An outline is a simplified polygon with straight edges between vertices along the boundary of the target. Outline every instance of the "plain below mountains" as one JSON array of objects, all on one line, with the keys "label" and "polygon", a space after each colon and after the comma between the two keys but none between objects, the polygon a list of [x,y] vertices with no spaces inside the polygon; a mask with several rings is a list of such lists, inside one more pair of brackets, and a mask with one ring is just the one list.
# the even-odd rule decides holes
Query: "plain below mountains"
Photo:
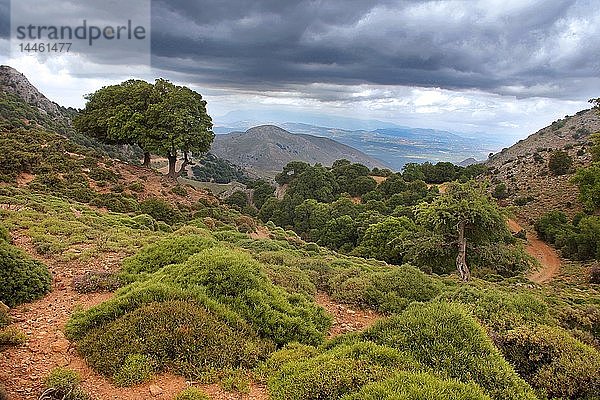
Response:
[{"label": "plain below mountains", "polygon": [[306,134],[293,134],[283,129],[273,125],[264,125],[251,128],[244,132],[234,132],[216,135],[210,152],[221,158],[228,160],[234,164],[260,175],[274,176],[278,172],[290,161],[303,161],[311,164],[320,163],[327,166],[331,166],[335,160],[344,159],[365,165],[371,168],[377,167],[382,168],[387,167],[384,163],[354,148],[325,137],[319,137]]},{"label": "plain below mountains", "polygon": [[[303,134],[328,138],[356,149],[369,156],[381,161],[394,170],[401,170],[406,163],[416,162],[418,163],[447,161],[459,164],[464,159],[485,160],[490,153],[494,153],[514,143],[514,138],[482,133],[472,136],[440,130],[397,126],[385,126],[382,122],[380,127],[373,129],[358,129],[354,130],[325,127],[301,123],[284,122],[276,124],[284,129],[295,134]],[[227,125],[220,125],[215,128],[215,133],[225,133],[247,129],[253,121],[239,121]],[[361,124],[357,119],[357,127]]]}]

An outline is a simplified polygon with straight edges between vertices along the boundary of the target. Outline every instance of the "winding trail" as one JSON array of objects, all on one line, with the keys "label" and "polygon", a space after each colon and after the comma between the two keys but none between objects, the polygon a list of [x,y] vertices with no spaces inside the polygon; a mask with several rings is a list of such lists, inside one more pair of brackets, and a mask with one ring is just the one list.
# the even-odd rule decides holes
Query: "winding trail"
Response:
[{"label": "winding trail", "polygon": [[[555,249],[539,239],[535,232],[526,232],[526,238],[527,242],[525,248],[528,254],[534,257],[541,265],[540,269],[530,272],[528,278],[532,281],[539,284],[547,283],[553,280],[560,272],[561,261]],[[509,219],[508,222],[509,229],[514,233],[522,231],[523,229],[519,223],[513,219]]]}]

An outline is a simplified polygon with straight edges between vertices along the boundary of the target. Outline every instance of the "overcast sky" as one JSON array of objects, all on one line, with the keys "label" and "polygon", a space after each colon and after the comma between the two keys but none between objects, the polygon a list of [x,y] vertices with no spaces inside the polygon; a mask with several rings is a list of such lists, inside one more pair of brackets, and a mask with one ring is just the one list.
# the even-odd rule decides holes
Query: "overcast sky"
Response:
[{"label": "overcast sky", "polygon": [[[292,1],[278,0],[251,1],[231,0],[152,0],[152,71],[134,65],[118,75],[105,76],[89,66],[97,62],[119,64],[121,57],[107,55],[105,60],[78,58],[51,57],[43,61],[32,57],[11,57],[8,43],[10,13],[7,0],[0,0],[2,32],[0,63],[16,67],[53,100],[65,105],[80,107],[85,104],[81,95],[132,76],[150,80],[160,76],[191,86],[207,98],[212,116],[218,125],[229,111],[253,111],[257,121],[276,110],[308,123],[320,114],[387,121],[410,126],[439,128],[465,132],[489,132],[522,137],[565,115],[587,107],[587,99],[600,96],[600,9],[596,0],[556,0],[386,1],[342,0]],[[57,13],[67,8],[69,1],[51,0]],[[135,10],[124,10],[119,16],[135,14]]]}]

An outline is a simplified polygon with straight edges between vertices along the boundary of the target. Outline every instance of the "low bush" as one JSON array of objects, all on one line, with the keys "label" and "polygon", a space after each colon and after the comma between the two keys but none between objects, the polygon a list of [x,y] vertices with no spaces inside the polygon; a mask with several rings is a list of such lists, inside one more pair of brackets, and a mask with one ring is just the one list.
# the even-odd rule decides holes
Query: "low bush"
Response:
[{"label": "low bush", "polygon": [[152,216],[155,220],[164,222],[170,225],[181,221],[183,217],[181,213],[178,209],[172,207],[170,203],[160,198],[149,198],[139,203],[140,212]]},{"label": "low bush", "polygon": [[397,350],[367,342],[337,346],[314,357],[303,360],[292,360],[285,364],[269,379],[268,384],[271,398],[275,400],[290,400],[337,399],[358,390],[367,383],[380,381],[391,376],[399,370],[415,369],[418,365],[410,356]]},{"label": "low bush", "polygon": [[127,274],[152,273],[167,265],[172,264],[181,263],[187,260],[191,256],[201,251],[215,246],[217,242],[215,240],[196,234],[181,236],[170,236],[143,248],[136,254],[123,260],[122,271]]},{"label": "low bush", "polygon": [[52,278],[46,266],[40,262],[32,259],[24,252],[4,241],[0,241],[0,301],[11,307],[40,298],[50,290],[51,282]]},{"label": "low bush", "polygon": [[424,304],[414,304],[401,314],[375,324],[359,336],[364,340],[369,340],[383,346],[387,346],[410,353],[422,366],[464,383],[474,383],[481,387],[492,399],[502,400],[515,399],[535,399],[533,392],[504,359],[489,338],[486,332],[461,306],[443,302],[433,302]]},{"label": "low bush", "polygon": [[516,291],[505,291],[490,289],[483,289],[472,286],[461,286],[453,291],[447,291],[441,296],[444,300],[459,303],[472,312],[486,327],[494,332],[503,332],[527,324],[548,323],[552,321],[548,304],[534,294]]},{"label": "low bush", "polygon": [[185,197],[188,193],[185,187],[181,185],[175,185],[170,191],[170,192],[179,196]]},{"label": "low bush", "polygon": [[540,325],[535,327],[524,326],[508,332],[501,336],[498,342],[501,350],[507,359],[515,368],[520,375],[539,391],[550,398],[591,400],[596,399],[600,389],[600,353],[595,349],[582,343],[560,328]]},{"label": "low bush", "polygon": [[27,340],[26,334],[22,331],[15,327],[6,327],[0,329],[0,349],[4,347],[17,346],[24,344]]},{"label": "low bush", "polygon": [[0,224],[0,241],[4,241],[9,242],[11,241],[11,238],[8,230],[4,225]]},{"label": "low bush", "polygon": [[138,181],[131,184],[128,187],[129,190],[135,192],[140,193],[144,191],[145,189],[145,187],[143,183]]},{"label": "low bush", "polygon": [[134,198],[122,194],[116,193],[101,193],[95,195],[95,197],[90,200],[89,204],[96,207],[102,207],[114,212],[125,213],[130,213],[139,211],[139,206],[137,202]]},{"label": "low bush", "polygon": [[341,400],[377,400],[386,399],[409,400],[489,400],[490,398],[475,384],[466,384],[454,380],[442,379],[430,373],[420,373],[400,372],[392,377],[380,382],[371,383],[364,386],[356,393],[342,397]]},{"label": "low bush", "polygon": [[89,400],[89,395],[80,388],[81,378],[77,372],[66,368],[54,368],[45,380],[45,387],[47,388],[42,395],[41,398],[47,399],[74,400]]},{"label": "low bush", "polygon": [[174,400],[210,400],[210,397],[209,397],[203,392],[201,390],[194,387],[189,387],[180,392],[175,396]]},{"label": "low bush", "polygon": [[440,288],[434,279],[408,264],[379,271],[372,271],[356,269],[341,270],[333,275],[329,284],[332,297],[340,302],[362,306],[368,306],[385,313],[401,312],[411,301],[429,301],[440,293]]},{"label": "low bush", "polygon": [[153,376],[155,368],[154,361],[147,356],[142,354],[130,354],[125,357],[122,365],[113,376],[114,382],[120,386],[130,386],[142,383],[150,380]]},{"label": "low bush", "polygon": [[570,172],[573,162],[572,157],[568,155],[568,153],[561,151],[554,151],[551,155],[549,159],[548,166],[549,170],[555,175],[563,175]]},{"label": "low bush", "polygon": [[523,197],[518,197],[514,200],[514,204],[518,206],[523,206],[535,200],[536,199],[532,196],[521,196]]},{"label": "low bush", "polygon": [[307,273],[303,271],[298,267],[282,265],[270,265],[265,268],[266,274],[273,283],[286,289],[290,293],[298,293],[303,294],[309,297],[316,295],[316,288],[314,284],[310,279]]},{"label": "low bush", "polygon": [[168,369],[187,377],[197,379],[216,370],[239,367],[252,367],[255,360],[263,358],[272,348],[268,341],[260,340],[252,330],[236,327],[230,327],[224,320],[206,310],[205,306],[189,301],[168,301],[160,303],[150,303],[111,322],[90,331],[78,343],[78,349],[92,367],[104,374],[113,377],[117,383],[124,385],[134,384],[149,377],[155,366],[157,371]]},{"label": "low bush", "polygon": [[277,346],[294,341],[316,344],[321,342],[330,324],[330,319],[322,309],[304,295],[286,293],[283,289],[272,284],[261,271],[262,266],[245,252],[223,247],[212,247],[201,251],[179,264],[169,264],[119,290],[112,299],[87,311],[74,313],[65,330],[70,338],[78,342],[79,351],[96,370],[113,377],[118,373],[123,362],[129,355],[144,354],[151,358],[159,371],[168,369],[186,376],[205,377],[222,370],[253,367]]},{"label": "low bush", "polygon": [[114,291],[123,285],[123,281],[122,278],[115,274],[110,272],[100,271],[90,271],[73,278],[73,288],[79,293],[86,293],[109,292]]},{"label": "low bush", "polygon": [[246,394],[250,392],[250,378],[244,370],[240,369],[235,369],[226,371],[224,375],[221,379],[221,385],[226,391],[244,393]]}]

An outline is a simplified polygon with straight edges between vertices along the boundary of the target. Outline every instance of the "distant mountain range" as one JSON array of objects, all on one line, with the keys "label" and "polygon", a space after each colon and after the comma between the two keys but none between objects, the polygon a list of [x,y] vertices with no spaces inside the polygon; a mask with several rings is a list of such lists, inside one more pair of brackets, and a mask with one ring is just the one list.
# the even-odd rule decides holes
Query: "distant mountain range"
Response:
[{"label": "distant mountain range", "polygon": [[[459,163],[466,159],[481,160],[487,159],[489,153],[494,153],[513,142],[497,135],[481,134],[473,137],[441,130],[394,126],[368,130],[364,129],[352,130],[325,127],[300,123],[283,123],[278,125],[294,134],[303,134],[328,138],[356,149],[376,159],[380,160],[394,170],[401,170],[406,163],[432,161],[430,162],[447,161]],[[246,120],[233,123],[228,126],[217,126],[214,131],[221,134],[243,129],[245,125],[255,121]],[[366,121],[373,125],[378,121]]]},{"label": "distant mountain range", "polygon": [[211,151],[215,155],[258,174],[274,176],[278,172],[289,162],[295,160],[303,161],[312,164],[319,163],[329,166],[336,160],[345,158],[353,162],[357,162],[372,168],[377,167],[386,168],[386,164],[360,151],[347,145],[339,143],[332,139],[304,134],[293,134],[282,128],[271,125],[264,125],[251,128],[244,132],[233,132],[226,134],[216,135]]}]

